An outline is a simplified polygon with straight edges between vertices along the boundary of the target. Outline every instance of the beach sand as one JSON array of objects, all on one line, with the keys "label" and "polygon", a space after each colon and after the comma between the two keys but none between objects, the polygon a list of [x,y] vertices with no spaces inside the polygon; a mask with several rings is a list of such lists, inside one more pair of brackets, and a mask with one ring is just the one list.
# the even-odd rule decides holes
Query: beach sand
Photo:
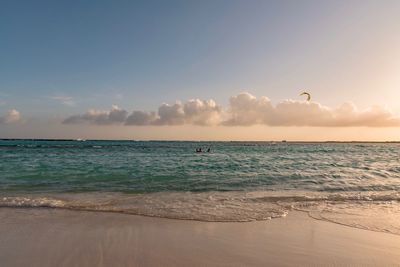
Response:
[{"label": "beach sand", "polygon": [[400,236],[358,229],[309,218],[305,212],[291,212],[286,218],[244,223],[225,223],[190,221],[146,217],[113,213],[74,211],[58,209],[50,209],[0,208],[0,266],[7,266],[322,266],[400,266]]}]

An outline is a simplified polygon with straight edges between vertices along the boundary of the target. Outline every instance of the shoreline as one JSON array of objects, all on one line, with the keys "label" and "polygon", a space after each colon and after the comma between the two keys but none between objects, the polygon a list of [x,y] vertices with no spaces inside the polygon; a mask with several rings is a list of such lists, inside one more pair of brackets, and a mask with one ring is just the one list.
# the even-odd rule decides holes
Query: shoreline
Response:
[{"label": "shoreline", "polygon": [[294,211],[284,218],[278,218],[266,221],[244,222],[205,222],[186,220],[180,220],[104,212],[84,211],[44,208],[8,208],[0,208],[0,262],[6,266],[70,266],[74,265],[85,266],[188,266],[269,266],[320,265],[341,266],[345,265],[366,266],[397,266],[400,261],[400,236],[388,233],[369,231],[310,218],[305,212]]}]

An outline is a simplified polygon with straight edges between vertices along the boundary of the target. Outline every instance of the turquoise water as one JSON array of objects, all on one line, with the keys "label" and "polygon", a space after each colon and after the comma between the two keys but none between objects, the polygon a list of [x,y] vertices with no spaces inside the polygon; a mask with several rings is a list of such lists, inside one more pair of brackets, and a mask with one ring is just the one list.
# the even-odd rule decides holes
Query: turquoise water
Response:
[{"label": "turquoise water", "polygon": [[[249,142],[176,142],[144,141],[90,141],[0,140],[0,207],[43,207],[98,211],[108,211],[160,217],[209,221],[241,221],[264,220],[285,216],[293,210],[304,211],[314,218],[365,229],[400,234],[400,143],[333,143]],[[210,148],[211,152],[195,153],[200,146],[203,150]]]},{"label": "turquoise water", "polygon": [[[96,192],[100,191],[137,193],[171,191],[193,191],[274,190],[349,191],[379,191],[400,189],[400,144],[307,143],[229,142],[146,142],[124,141],[38,141],[20,140],[12,141],[2,140],[0,144],[0,190],[5,191],[40,192]],[[211,153],[195,153],[196,147],[211,148]]]}]

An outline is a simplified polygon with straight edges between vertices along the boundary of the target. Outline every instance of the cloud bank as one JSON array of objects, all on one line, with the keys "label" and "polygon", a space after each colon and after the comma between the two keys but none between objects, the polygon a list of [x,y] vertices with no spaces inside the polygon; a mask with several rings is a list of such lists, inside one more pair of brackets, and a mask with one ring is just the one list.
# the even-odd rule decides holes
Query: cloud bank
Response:
[{"label": "cloud bank", "polygon": [[94,124],[105,125],[120,123],[125,122],[128,112],[122,109],[115,105],[113,105],[111,111],[104,111],[92,109],[81,115],[74,115],[67,118],[62,122],[65,124],[73,124],[86,123],[86,122]]},{"label": "cloud bank", "polygon": [[358,110],[354,104],[350,103],[345,103],[336,108],[331,108],[316,102],[312,102],[291,100],[285,100],[279,103],[274,106],[267,97],[257,98],[248,93],[242,93],[230,98],[230,104],[228,112],[230,118],[221,123],[225,125],[242,125],[240,126],[259,124],[263,124],[271,126],[305,126],[328,127],[353,127],[357,126],[378,127],[389,127],[400,126],[400,117],[394,115],[389,111],[382,107],[378,106],[373,106],[365,110]]},{"label": "cloud bank", "polygon": [[20,112],[15,109],[12,109],[8,111],[6,115],[2,116],[0,116],[0,124],[9,124],[17,122],[21,120],[21,116]]},{"label": "cloud bank", "polygon": [[62,123],[67,124],[89,123],[102,125],[119,124],[141,126],[152,125],[156,126],[169,125],[182,125],[186,124],[206,126],[222,125],[227,126],[247,126],[256,125],[281,126],[339,127],[395,127],[400,126],[400,117],[396,116],[386,109],[379,106],[373,106],[365,110],[359,110],[353,103],[345,103],[335,108],[328,107],[316,102],[312,102],[292,100],[285,100],[274,105],[267,96],[258,98],[248,93],[242,93],[230,98],[228,107],[224,109],[212,100],[205,100],[193,99],[184,103],[180,102],[173,104],[162,104],[157,111],[137,111],[129,112],[114,105],[110,111],[90,110],[82,115],[74,115],[65,119]]},{"label": "cloud bank", "polygon": [[71,124],[86,123],[102,125],[113,124],[120,124],[141,126],[148,125],[155,125],[159,126],[164,125],[182,125],[186,124],[201,125],[205,126],[210,125],[216,125],[220,123],[222,108],[217,105],[213,100],[208,100],[204,101],[196,99],[194,100],[190,100],[184,103],[178,102],[172,105],[164,103],[158,108],[158,112],[134,111],[128,116],[128,111],[125,110],[113,104],[111,111],[90,110],[83,114],[70,116],[63,121],[64,124]]}]

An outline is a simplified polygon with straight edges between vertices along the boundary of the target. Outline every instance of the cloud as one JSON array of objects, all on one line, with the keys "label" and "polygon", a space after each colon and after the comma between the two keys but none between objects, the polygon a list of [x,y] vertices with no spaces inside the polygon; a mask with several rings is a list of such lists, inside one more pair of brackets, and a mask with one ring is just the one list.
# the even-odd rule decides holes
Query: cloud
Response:
[{"label": "cloud", "polygon": [[378,127],[389,127],[400,126],[400,117],[394,115],[389,111],[382,107],[378,106],[374,106],[365,110],[358,110],[354,104],[350,103],[345,103],[337,108],[332,108],[324,106],[316,102],[285,100],[279,103],[274,106],[269,99],[265,97],[257,98],[248,93],[242,93],[238,95],[230,98],[230,106],[228,111],[230,118],[221,124],[234,126],[238,125],[242,126],[258,124],[263,124],[271,126],[306,126],[329,127],[353,127],[357,126]]},{"label": "cloud", "polygon": [[115,95],[115,99],[119,100],[123,99],[124,95],[123,97],[123,94],[118,93]]},{"label": "cloud", "polygon": [[103,125],[107,125],[112,124],[121,123],[125,122],[128,112],[122,109],[115,105],[113,105],[111,111],[106,111],[96,110],[92,109],[81,115],[74,115],[67,118],[62,122],[65,124],[70,124],[87,123]]},{"label": "cloud", "polygon": [[147,125],[154,125],[157,120],[157,116],[155,112],[134,111],[133,111],[131,115],[128,116],[125,122],[126,125],[136,125],[140,126]]},{"label": "cloud", "polygon": [[63,105],[70,106],[75,106],[75,102],[73,98],[74,97],[66,96],[50,96],[49,98],[57,101],[63,104]]},{"label": "cloud", "polygon": [[214,100],[210,100],[202,101],[198,99],[190,100],[184,104],[183,108],[185,113],[186,121],[187,123],[191,123],[197,125],[215,125],[219,123],[221,119],[221,116],[223,111],[221,107],[217,105]]},{"label": "cloud", "polygon": [[166,104],[165,103],[160,106],[158,110],[158,119],[152,124],[159,125],[177,125],[190,124],[206,126],[207,125],[217,125],[220,121],[222,112],[222,108],[216,104],[214,100],[204,100],[195,99],[187,101],[186,103],[178,102],[172,105]]},{"label": "cloud", "polygon": [[80,115],[74,115],[67,118],[62,122],[65,124],[72,124],[85,123],[102,124],[123,123],[126,125],[135,125],[139,126],[148,125],[181,125],[185,124],[202,125],[218,125],[221,119],[222,108],[217,105],[213,100],[205,100],[193,99],[195,100],[190,100],[185,103],[178,102],[172,105],[164,103],[158,108],[158,112],[134,111],[128,116],[128,112],[115,106],[109,111],[90,110],[84,114]]},{"label": "cloud", "polygon": [[396,116],[386,109],[379,106],[373,106],[364,110],[359,110],[353,103],[345,103],[336,108],[331,108],[316,102],[312,102],[292,100],[285,100],[274,105],[267,96],[258,98],[246,92],[230,97],[228,108],[224,109],[213,100],[205,100],[193,99],[183,103],[178,101],[174,104],[163,103],[156,112],[134,111],[128,115],[127,111],[115,106],[109,111],[90,110],[84,114],[71,116],[65,119],[63,123],[67,124],[88,123],[104,125],[117,123],[121,124],[138,126],[151,125],[159,126],[166,125],[182,125],[186,124],[206,126],[216,125],[233,126],[249,126],[253,125],[284,126],[338,127],[357,127],[361,126],[372,127],[395,127],[400,126],[400,117]]},{"label": "cloud", "polygon": [[359,126],[382,127],[387,127],[400,126],[400,117],[394,115],[390,111],[383,107],[375,105],[363,111],[359,111],[354,104],[350,103],[345,103],[338,108],[333,111],[334,119],[332,125],[326,125],[329,126]]},{"label": "cloud", "polygon": [[12,109],[8,111],[6,115],[0,117],[0,124],[9,124],[17,122],[21,120],[21,116],[20,112],[15,109]]},{"label": "cloud", "polygon": [[273,109],[273,107],[270,101],[267,97],[262,97],[259,99],[248,93],[242,93],[236,96],[232,96],[229,101],[230,105],[228,111],[229,119],[221,123],[227,125],[238,125],[245,126],[257,124],[264,124],[266,121],[266,117],[270,114]]}]

